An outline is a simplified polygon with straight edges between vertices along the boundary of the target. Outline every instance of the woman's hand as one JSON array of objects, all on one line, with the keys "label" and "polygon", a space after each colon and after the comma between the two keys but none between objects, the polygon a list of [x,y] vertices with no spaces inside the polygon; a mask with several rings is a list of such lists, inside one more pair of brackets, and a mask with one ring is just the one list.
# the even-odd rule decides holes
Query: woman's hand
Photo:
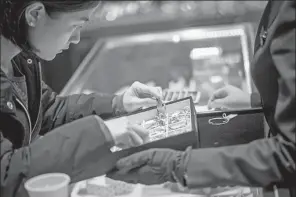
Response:
[{"label": "woman's hand", "polygon": [[132,112],[139,109],[143,107],[147,107],[156,106],[157,104],[156,98],[158,99],[162,99],[162,89],[159,87],[148,86],[139,82],[134,82],[123,94],[123,106],[125,111],[128,112]]},{"label": "woman's hand", "polygon": [[214,92],[210,99],[209,98],[208,107],[210,109],[227,109],[246,108],[251,108],[251,95],[247,93],[236,87],[228,85]]},{"label": "woman's hand", "polygon": [[126,117],[122,117],[120,118],[113,119],[106,121],[105,122],[106,127],[107,126],[116,146],[120,148],[127,148],[141,145],[149,141],[149,134],[148,130],[145,129],[139,125],[133,125],[129,123],[127,118]]}]

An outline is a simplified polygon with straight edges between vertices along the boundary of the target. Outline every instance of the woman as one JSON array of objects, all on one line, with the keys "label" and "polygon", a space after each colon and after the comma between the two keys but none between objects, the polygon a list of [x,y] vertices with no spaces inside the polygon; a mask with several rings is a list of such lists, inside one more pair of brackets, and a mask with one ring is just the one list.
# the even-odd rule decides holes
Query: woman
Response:
[{"label": "woman", "polygon": [[[49,61],[62,51],[68,49],[71,43],[78,44],[80,37],[80,30],[100,6],[99,1],[91,1],[87,0],[75,1],[60,0],[55,2],[43,0],[37,1],[24,0],[14,1],[1,0],[0,8],[1,64],[0,124],[1,150],[1,196],[12,197],[27,196],[23,186],[24,181],[31,177],[44,173],[53,172],[61,172],[69,174],[73,182],[104,174],[110,164],[103,159],[110,154],[110,148],[115,145],[120,146],[135,146],[141,144],[146,140],[147,132],[138,126],[128,124],[124,119],[120,119],[126,126],[119,128],[103,120],[112,116],[133,111],[143,107],[155,105],[156,101],[152,97],[160,98],[161,92],[159,88],[149,87],[136,82],[122,94],[117,96],[100,94],[76,95],[65,97],[59,97],[42,81],[39,58]],[[151,95],[152,98],[145,98],[144,95]]]},{"label": "woman", "polygon": [[[276,186],[290,189],[291,196],[295,196],[296,171],[295,108],[295,32],[296,25],[295,14],[296,1],[269,1],[261,21],[256,39],[254,59],[251,70],[253,78],[261,97],[264,113],[270,127],[272,135],[270,138],[257,140],[248,144],[225,147],[194,150],[189,149],[183,152],[167,149],[153,149],[137,153],[117,161],[116,169],[107,176],[112,178],[129,182],[148,184],[159,184],[167,181],[180,183],[189,188],[196,188],[239,185],[254,187],[265,187]],[[239,107],[252,106],[260,104],[258,94],[252,94],[249,98],[242,96],[242,92],[232,87],[227,87],[215,93],[209,103],[209,107],[229,107],[230,102]]]}]

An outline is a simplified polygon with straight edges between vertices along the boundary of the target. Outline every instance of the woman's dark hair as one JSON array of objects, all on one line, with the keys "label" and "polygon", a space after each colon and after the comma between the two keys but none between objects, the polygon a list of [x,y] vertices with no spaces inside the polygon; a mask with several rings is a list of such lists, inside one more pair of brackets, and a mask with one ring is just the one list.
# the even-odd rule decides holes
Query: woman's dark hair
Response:
[{"label": "woman's dark hair", "polygon": [[28,40],[27,30],[28,26],[25,17],[25,11],[27,7],[33,3],[40,2],[45,6],[46,11],[48,15],[59,12],[72,12],[84,10],[88,9],[93,8],[98,5],[100,1],[80,0],[71,0],[73,1],[65,0],[36,0],[0,0],[0,35],[2,35],[6,38],[10,40],[24,51],[28,52],[32,52],[32,47],[29,45]]}]

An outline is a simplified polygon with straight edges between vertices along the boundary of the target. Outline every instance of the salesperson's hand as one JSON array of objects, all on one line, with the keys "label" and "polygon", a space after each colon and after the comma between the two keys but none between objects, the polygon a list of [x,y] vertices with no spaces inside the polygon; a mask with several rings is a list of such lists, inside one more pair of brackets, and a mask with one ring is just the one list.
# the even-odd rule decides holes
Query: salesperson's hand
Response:
[{"label": "salesperson's hand", "polygon": [[184,175],[189,158],[190,148],[188,148],[188,151],[177,151],[170,149],[151,149],[136,153],[125,158],[121,159],[117,162],[114,170],[106,174],[108,178],[124,181],[130,183],[139,183],[147,185],[159,184],[167,182],[180,182],[182,185],[184,180]]},{"label": "salesperson's hand", "polygon": [[227,109],[246,108],[251,108],[251,98],[250,94],[247,93],[236,87],[229,85],[215,91],[209,100],[208,104],[208,108],[211,109],[216,109],[218,108],[223,109]]},{"label": "salesperson's hand", "polygon": [[148,86],[139,82],[135,82],[123,93],[123,97],[122,99],[124,110],[127,112],[132,112],[139,109],[143,107],[147,107],[156,106],[157,104],[156,98],[161,100],[162,96],[162,89],[159,87]]}]

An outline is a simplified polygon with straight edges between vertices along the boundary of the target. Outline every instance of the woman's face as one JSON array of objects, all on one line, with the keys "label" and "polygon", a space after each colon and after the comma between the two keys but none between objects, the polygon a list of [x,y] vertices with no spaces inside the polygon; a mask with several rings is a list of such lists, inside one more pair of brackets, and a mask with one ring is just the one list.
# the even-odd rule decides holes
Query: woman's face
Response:
[{"label": "woman's face", "polygon": [[50,17],[46,12],[42,3],[35,3],[26,8],[26,19],[29,26],[28,31],[28,35],[30,44],[36,49],[35,53],[41,58],[48,61],[54,59],[56,55],[64,50],[68,49],[71,43],[78,44],[80,40],[80,33],[81,29],[86,22],[91,18],[97,8],[97,7],[86,10],[74,12],[62,13],[56,13]]}]

